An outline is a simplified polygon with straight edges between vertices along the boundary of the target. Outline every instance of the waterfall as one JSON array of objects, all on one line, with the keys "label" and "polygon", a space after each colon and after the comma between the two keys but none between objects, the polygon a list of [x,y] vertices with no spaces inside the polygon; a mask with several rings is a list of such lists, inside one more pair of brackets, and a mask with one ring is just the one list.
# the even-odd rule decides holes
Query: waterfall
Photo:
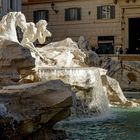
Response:
[{"label": "waterfall", "polygon": [[85,116],[91,116],[96,113],[104,113],[108,111],[108,98],[105,92],[104,91],[103,86],[101,81],[101,77],[99,72],[97,68],[91,68],[93,67],[87,68],[57,68],[51,67],[53,68],[43,67],[38,67],[37,72],[38,75],[41,80],[54,80],[59,79],[66,83],[71,85],[72,87],[72,88],[76,89],[76,94],[73,93],[72,97],[73,99],[73,105],[72,112],[72,116],[76,117]]}]

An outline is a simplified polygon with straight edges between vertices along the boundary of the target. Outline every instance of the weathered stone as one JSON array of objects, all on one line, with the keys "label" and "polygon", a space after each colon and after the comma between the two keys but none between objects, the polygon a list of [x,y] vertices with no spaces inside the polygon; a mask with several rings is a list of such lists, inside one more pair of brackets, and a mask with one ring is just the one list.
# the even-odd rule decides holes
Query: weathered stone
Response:
[{"label": "weathered stone", "polygon": [[[120,86],[121,87],[123,91],[132,91],[132,92],[136,91],[140,91],[140,85],[139,87],[140,79],[140,63],[139,61],[135,61],[135,59],[134,58],[138,56],[133,55],[130,55],[126,56],[119,56],[119,61],[117,57],[112,57],[111,60],[112,62],[110,66],[110,70],[108,71],[107,75],[115,79],[119,82]],[[101,58],[103,61],[102,67],[107,68],[107,63],[108,63],[106,59],[102,58]],[[134,61],[131,60],[132,56]],[[130,61],[127,60],[131,59],[130,60]],[[125,57],[124,59],[122,58]]]},{"label": "weathered stone", "polygon": [[[1,114],[0,121],[0,126],[1,126],[5,125],[3,129],[2,127],[0,133],[0,139],[4,136],[14,137],[17,136],[21,138],[22,137],[34,132],[46,124],[49,127],[55,124],[56,122],[69,116],[70,112],[70,107],[72,103],[71,92],[72,94],[72,92],[69,86],[58,80],[56,81],[40,82],[36,83],[19,85],[15,86],[9,86],[3,87],[0,91],[0,116]],[[8,129],[5,131],[3,130]]]},{"label": "weathered stone", "polygon": [[104,92],[102,85],[101,77],[98,69],[96,68],[91,67],[89,68],[49,68],[43,67],[38,69],[38,76],[41,80],[45,81],[46,80],[52,80],[59,79],[68,84],[69,84],[76,89],[76,94],[77,98],[83,100],[89,110],[95,113],[96,112],[106,112],[108,108],[108,100],[106,95]]},{"label": "weathered stone", "polygon": [[7,40],[1,40],[0,45],[0,84],[11,84],[12,82],[16,82],[20,80],[20,70],[26,69],[24,70],[31,70],[34,66],[35,68],[35,61],[33,57],[31,55],[30,51],[26,48],[25,48],[18,43]]},{"label": "weathered stone", "polygon": [[52,60],[56,61],[55,62],[53,65],[51,62],[47,64],[43,64],[41,61],[38,63],[36,64],[39,66],[46,66],[51,67],[49,66],[58,67],[81,67],[86,66],[85,64],[85,60],[86,56],[85,53],[80,50],[77,45],[76,42],[74,42],[69,38],[66,39],[58,42],[54,42],[47,45],[41,48],[38,48],[38,50],[44,57],[44,58]]},{"label": "weathered stone", "polygon": [[138,104],[134,102],[127,100],[127,99],[124,95],[122,89],[121,89],[118,81],[110,77],[105,74],[105,70],[104,72],[101,68],[100,70],[102,74],[101,73],[102,77],[101,75],[103,85],[105,90],[107,93],[110,103],[114,105],[118,105],[130,107],[128,106],[133,107],[139,106],[138,105]]}]

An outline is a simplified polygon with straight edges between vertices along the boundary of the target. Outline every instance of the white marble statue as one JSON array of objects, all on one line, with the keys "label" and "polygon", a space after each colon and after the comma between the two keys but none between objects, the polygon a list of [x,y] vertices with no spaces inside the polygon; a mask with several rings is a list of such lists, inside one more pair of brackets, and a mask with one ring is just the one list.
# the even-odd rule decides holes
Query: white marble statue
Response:
[{"label": "white marble statue", "polygon": [[46,37],[51,37],[51,33],[47,30],[47,26],[48,24],[46,20],[40,20],[40,21],[36,23],[36,25],[32,22],[27,23],[24,14],[20,12],[9,12],[7,15],[3,16],[0,22],[0,37],[5,39],[17,42],[19,42],[17,38],[17,33],[16,28],[17,26],[20,27],[20,28],[23,33],[23,37],[22,44],[27,44],[25,43],[32,42],[32,43],[36,40],[37,40],[42,44],[46,41]]},{"label": "white marble statue", "polygon": [[25,30],[23,33],[23,38],[21,42],[22,45],[23,43],[23,45],[28,43],[32,43],[35,42],[36,38],[37,28],[36,28],[34,23],[32,22],[28,22],[30,23],[26,23],[27,28]]},{"label": "white marble statue", "polygon": [[41,45],[42,44],[45,43],[46,39],[46,37],[51,37],[51,33],[46,29],[48,24],[46,20],[40,20],[40,21],[36,23],[36,25],[32,22],[26,23],[26,25],[27,27],[23,33],[23,38],[21,42],[23,45],[30,43],[32,43],[36,41],[37,39]]},{"label": "white marble statue", "polygon": [[53,35],[47,30],[47,26],[48,24],[46,20],[41,20],[36,23],[37,31],[36,36],[40,44],[41,44],[45,43],[46,39],[46,37],[50,37]]},{"label": "white marble statue", "polygon": [[16,28],[18,25],[22,30],[23,31],[27,28],[25,22],[26,24],[26,19],[24,15],[25,14],[23,14],[20,12],[9,12],[7,15],[3,16],[0,22],[0,37],[1,39],[5,39],[10,40],[15,42],[19,42],[17,37],[17,33]]},{"label": "white marble statue", "polygon": [[35,47],[33,43],[37,40],[37,28],[36,28],[34,23],[32,22],[28,22],[30,23],[26,23],[27,28],[23,31],[23,38],[21,42],[21,44],[25,47],[29,48],[30,50],[36,54],[42,59],[44,59],[44,58]]},{"label": "white marble statue", "polygon": [[1,21],[0,22],[0,42],[1,44],[2,40],[8,40],[20,43],[17,36],[17,32],[16,27],[19,27],[21,30],[23,34],[23,37],[21,43],[23,47],[27,47],[28,48],[37,55],[45,62],[47,62],[46,61],[42,55],[36,48],[33,43],[37,40],[38,40],[40,44],[41,44],[45,43],[46,39],[46,37],[51,37],[51,33],[47,30],[47,25],[48,25],[47,21],[43,20],[41,20],[35,24],[32,22],[26,22],[26,19],[23,13],[19,12],[9,12],[7,15],[3,16]]},{"label": "white marble statue", "polygon": [[41,20],[37,22],[36,25],[32,22],[26,23],[27,28],[23,31],[23,38],[21,42],[21,44],[25,47],[27,47],[41,58],[41,61],[42,59],[45,63],[45,58],[43,56],[36,48],[33,43],[37,40],[38,40],[40,44],[41,44],[45,43],[46,39],[46,37],[51,37],[51,33],[46,29],[48,24],[46,20]]}]

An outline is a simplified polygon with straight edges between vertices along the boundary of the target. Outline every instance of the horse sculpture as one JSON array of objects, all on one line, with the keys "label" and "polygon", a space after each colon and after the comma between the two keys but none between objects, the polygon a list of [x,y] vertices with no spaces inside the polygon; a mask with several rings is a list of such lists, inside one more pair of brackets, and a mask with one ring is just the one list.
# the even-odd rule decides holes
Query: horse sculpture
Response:
[{"label": "horse sculpture", "polygon": [[26,19],[24,15],[25,14],[23,14],[20,12],[9,12],[7,15],[3,16],[0,22],[0,38],[1,38],[13,41],[15,42],[19,42],[17,37],[17,33],[16,28],[18,25],[21,29],[22,27],[22,30],[27,28],[25,22],[26,24]]},{"label": "horse sculpture", "polygon": [[51,33],[45,28],[47,28],[47,24],[48,24],[46,20],[40,20],[40,21],[36,23],[36,25],[32,22],[26,23],[26,25],[27,27],[23,33],[23,40],[21,42],[22,44],[26,44],[30,42],[31,43],[32,41],[32,43],[37,40],[38,40],[40,44],[41,44],[45,43],[46,39],[46,37],[51,37]]},{"label": "horse sculpture", "polygon": [[[43,20],[40,20],[40,21],[36,23],[36,25],[32,22],[26,23],[27,27],[23,33],[23,38],[21,42],[22,45],[26,47],[27,47],[34,52],[40,57],[43,62],[46,62],[44,58],[41,53],[37,50],[33,43],[33,41],[34,43],[37,39],[41,45],[42,44],[46,41],[46,37],[51,37],[51,33],[46,29],[47,25],[47,21]],[[45,58],[47,59],[48,62],[49,60],[49,58]],[[52,61],[54,61],[53,59]]]},{"label": "horse sculpture", "polygon": [[51,33],[46,29],[47,25],[47,21],[43,20],[40,20],[36,25],[32,22],[26,22],[26,19],[23,13],[19,12],[9,12],[7,15],[3,16],[2,20],[0,22],[0,39],[4,39],[20,43],[17,36],[17,32],[16,27],[18,26],[21,30],[23,34],[23,37],[21,43],[22,46],[25,47],[29,48],[31,51],[38,55],[41,59],[45,61],[44,57],[42,56],[36,48],[33,43],[37,40],[42,44],[46,41],[46,37],[51,37]]}]

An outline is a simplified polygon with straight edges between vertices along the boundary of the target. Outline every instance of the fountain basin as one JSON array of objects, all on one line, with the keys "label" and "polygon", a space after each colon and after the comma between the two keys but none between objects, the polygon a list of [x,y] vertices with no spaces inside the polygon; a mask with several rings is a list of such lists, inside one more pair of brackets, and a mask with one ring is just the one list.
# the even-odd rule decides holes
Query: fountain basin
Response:
[{"label": "fountain basin", "polygon": [[96,118],[91,118],[81,119],[77,118],[77,120],[65,121],[58,123],[55,127],[55,129],[60,130],[65,130],[66,134],[67,134],[66,139],[72,140],[76,139],[83,140],[109,140],[107,139],[114,140],[135,140],[139,140],[140,136],[140,118],[139,120],[140,114],[140,107],[136,107],[138,108],[111,108],[111,114],[107,114],[109,115],[105,117],[103,116],[99,116]]}]

